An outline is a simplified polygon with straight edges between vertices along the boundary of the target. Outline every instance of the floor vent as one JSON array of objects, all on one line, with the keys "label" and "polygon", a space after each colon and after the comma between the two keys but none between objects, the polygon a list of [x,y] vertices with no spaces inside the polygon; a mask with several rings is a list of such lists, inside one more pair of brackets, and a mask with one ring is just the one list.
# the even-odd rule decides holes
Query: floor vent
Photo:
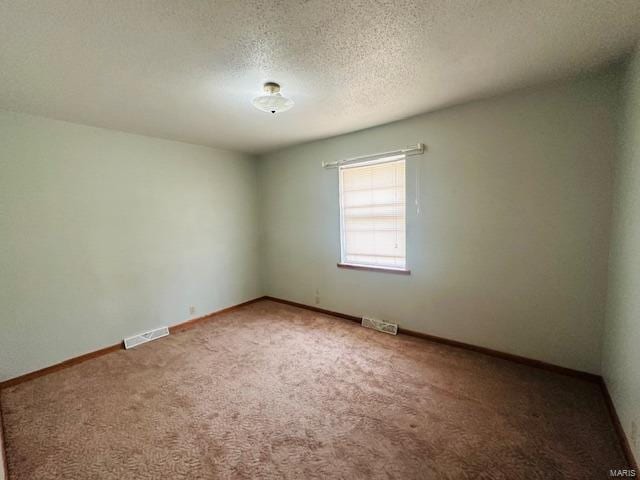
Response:
[{"label": "floor vent", "polygon": [[380,331],[389,334],[396,335],[398,330],[398,325],[393,323],[389,323],[381,320],[368,317],[362,317],[362,326]]},{"label": "floor vent", "polygon": [[126,349],[130,349],[144,343],[169,335],[169,331],[168,327],[162,327],[137,335],[124,339],[124,344]]}]

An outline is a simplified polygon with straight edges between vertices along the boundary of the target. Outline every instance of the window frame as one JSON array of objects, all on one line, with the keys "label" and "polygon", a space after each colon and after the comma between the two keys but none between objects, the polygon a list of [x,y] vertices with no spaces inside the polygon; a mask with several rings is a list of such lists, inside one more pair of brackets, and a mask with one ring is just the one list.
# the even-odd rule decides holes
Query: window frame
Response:
[{"label": "window frame", "polygon": [[[403,153],[399,155],[392,155],[373,160],[338,166],[338,182],[339,212],[340,220],[339,224],[340,246],[340,260],[337,264],[337,267],[346,269],[390,273],[409,275],[411,272],[408,267],[407,250],[407,194],[406,190],[407,158]],[[405,259],[404,267],[396,267],[380,265],[372,265],[352,263],[345,261],[345,241],[346,235],[344,221],[343,190],[343,180],[342,173],[344,169],[355,168],[378,164],[399,162],[403,160],[405,168],[404,171],[405,176],[404,201],[405,216],[404,229],[404,243]]]}]

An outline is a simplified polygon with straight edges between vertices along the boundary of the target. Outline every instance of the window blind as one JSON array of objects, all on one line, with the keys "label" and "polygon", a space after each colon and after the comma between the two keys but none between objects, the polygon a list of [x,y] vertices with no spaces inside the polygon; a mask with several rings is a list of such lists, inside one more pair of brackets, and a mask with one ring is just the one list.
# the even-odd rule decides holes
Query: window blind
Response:
[{"label": "window blind", "polygon": [[406,257],[405,250],[406,238],[405,155],[399,155],[361,164],[348,165],[339,167],[342,263],[356,265],[401,269],[406,269]]}]

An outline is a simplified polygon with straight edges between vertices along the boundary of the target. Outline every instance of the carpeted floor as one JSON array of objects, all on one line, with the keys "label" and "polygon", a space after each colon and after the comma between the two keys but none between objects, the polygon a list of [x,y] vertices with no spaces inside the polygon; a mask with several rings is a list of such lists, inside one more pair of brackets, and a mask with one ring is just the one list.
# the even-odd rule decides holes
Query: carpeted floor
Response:
[{"label": "carpeted floor", "polygon": [[598,385],[475,353],[402,335],[395,337],[365,329],[354,323],[265,300],[228,313],[188,331],[127,351],[119,351],[2,391],[10,480],[49,479],[371,479],[606,479],[608,469],[625,464]]}]

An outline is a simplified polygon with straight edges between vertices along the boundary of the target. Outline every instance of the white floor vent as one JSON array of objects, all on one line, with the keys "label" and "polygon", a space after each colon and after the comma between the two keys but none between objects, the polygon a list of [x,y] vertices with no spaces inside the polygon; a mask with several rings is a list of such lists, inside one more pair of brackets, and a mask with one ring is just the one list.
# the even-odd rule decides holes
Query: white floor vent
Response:
[{"label": "white floor vent", "polygon": [[169,331],[168,327],[162,327],[137,335],[124,339],[124,344],[126,349],[132,348],[144,343],[169,335]]},{"label": "white floor vent", "polygon": [[398,330],[398,325],[393,323],[386,322],[381,320],[368,317],[362,317],[362,326],[380,331],[389,334],[396,335]]}]

